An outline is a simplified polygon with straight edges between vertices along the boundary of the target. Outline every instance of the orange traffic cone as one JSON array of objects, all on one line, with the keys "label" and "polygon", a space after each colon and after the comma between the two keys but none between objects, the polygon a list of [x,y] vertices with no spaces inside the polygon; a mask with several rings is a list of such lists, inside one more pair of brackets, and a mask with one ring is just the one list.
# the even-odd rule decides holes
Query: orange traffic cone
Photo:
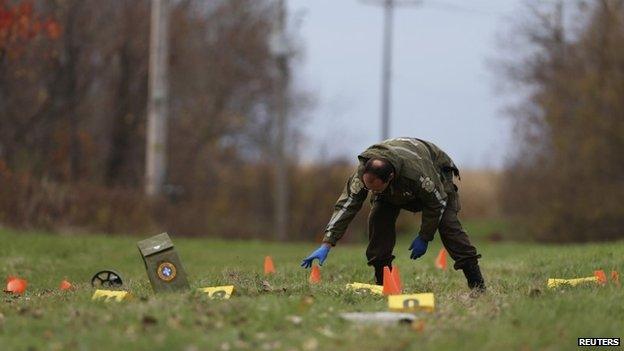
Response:
[{"label": "orange traffic cone", "polygon": [[383,288],[382,293],[385,295],[393,295],[400,294],[400,291],[396,283],[388,266],[384,266],[383,279]]},{"label": "orange traffic cone", "polygon": [[435,267],[443,270],[446,270],[447,266],[447,252],[445,248],[441,248],[435,261]]},{"label": "orange traffic cone", "polygon": [[611,271],[611,278],[612,282],[619,286],[620,285],[619,278],[619,273],[616,271]]},{"label": "orange traffic cone", "polygon": [[14,277],[8,277],[7,282],[7,286],[5,292],[9,293],[18,294],[22,294],[25,292],[27,285],[27,281],[25,280]]},{"label": "orange traffic cone", "polygon": [[596,270],[598,271],[594,271],[594,275],[597,279],[597,281],[599,284],[603,284],[603,285],[607,283],[607,280],[605,272],[602,270]]},{"label": "orange traffic cone", "polygon": [[63,291],[69,290],[73,288],[73,286],[70,282],[65,279],[60,284],[59,289]]},{"label": "orange traffic cone", "polygon": [[270,256],[266,256],[264,262],[264,274],[267,275],[274,273],[275,273],[275,269],[273,261],[271,257]]},{"label": "orange traffic cone", "polygon": [[399,290],[399,293],[401,293],[403,289],[403,288],[400,276],[400,272],[398,266],[394,265],[392,268],[391,273],[392,277],[394,280],[396,285]]},{"label": "orange traffic cone", "polygon": [[413,330],[417,331],[418,332],[423,332],[425,328],[425,322],[422,320],[421,320],[417,322],[416,321],[412,322],[411,326]]},{"label": "orange traffic cone", "polygon": [[311,271],[309,278],[309,283],[314,284],[320,283],[321,281],[321,275],[319,266],[313,265]]}]

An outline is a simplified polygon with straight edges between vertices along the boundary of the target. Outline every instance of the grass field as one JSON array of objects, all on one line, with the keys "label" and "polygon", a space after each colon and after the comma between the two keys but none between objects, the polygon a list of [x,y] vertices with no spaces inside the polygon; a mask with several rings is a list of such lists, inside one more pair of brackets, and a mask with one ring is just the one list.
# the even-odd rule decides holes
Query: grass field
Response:
[{"label": "grass field", "polygon": [[[363,245],[337,246],[322,268],[323,282],[319,287],[307,284],[307,273],[298,264],[316,245],[173,238],[190,278],[192,288],[232,284],[238,289],[231,300],[213,301],[194,293],[153,295],[135,242],[142,238],[99,236],[72,236],[19,232],[0,229],[0,271],[3,278],[14,274],[27,279],[29,286],[26,294],[18,299],[4,294],[0,308],[0,350],[235,350],[239,349],[264,350],[575,350],[578,337],[624,337],[624,289],[611,285],[600,287],[593,285],[555,290],[546,289],[546,278],[591,276],[594,269],[624,269],[624,242],[586,245],[546,246],[524,243],[476,243],[483,256],[482,266],[489,293],[475,299],[470,297],[461,272],[436,270],[432,263],[440,245],[437,238],[426,255],[418,261],[408,260],[408,237],[397,244],[398,263],[407,292],[433,292],[436,297],[436,310],[432,313],[420,313],[416,316],[425,323],[422,331],[408,325],[386,326],[366,326],[353,324],[339,318],[339,313],[355,311],[386,311],[387,303],[383,297],[356,294],[345,290],[344,285],[350,282],[372,282],[372,273],[365,263]],[[136,299],[121,303],[91,302],[92,289],[87,282],[95,271],[111,267],[121,272]],[[267,279],[261,274],[264,255],[272,255],[278,272]],[[79,286],[74,292],[59,292],[57,286],[64,277]],[[475,237],[484,236],[477,225]]]}]

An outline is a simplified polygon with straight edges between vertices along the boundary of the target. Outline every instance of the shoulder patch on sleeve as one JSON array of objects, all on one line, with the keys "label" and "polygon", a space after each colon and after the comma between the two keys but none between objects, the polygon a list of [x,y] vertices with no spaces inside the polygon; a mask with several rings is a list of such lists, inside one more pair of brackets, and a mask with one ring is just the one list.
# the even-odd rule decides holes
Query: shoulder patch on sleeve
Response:
[{"label": "shoulder patch on sleeve", "polygon": [[422,188],[426,191],[428,192],[432,192],[435,188],[435,184],[429,177],[425,177],[427,178],[421,176],[420,179]]},{"label": "shoulder patch on sleeve", "polygon": [[356,194],[360,192],[364,187],[362,183],[358,177],[354,177],[351,182],[350,187],[350,189],[351,193]]}]

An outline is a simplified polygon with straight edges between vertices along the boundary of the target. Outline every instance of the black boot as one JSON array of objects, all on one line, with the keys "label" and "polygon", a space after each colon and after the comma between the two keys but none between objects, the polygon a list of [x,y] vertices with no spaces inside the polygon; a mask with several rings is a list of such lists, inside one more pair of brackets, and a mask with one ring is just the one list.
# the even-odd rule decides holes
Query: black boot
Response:
[{"label": "black boot", "polygon": [[392,266],[390,262],[389,264],[381,265],[376,265],[374,266],[375,272],[375,280],[377,285],[383,285],[383,277],[384,267],[388,266],[391,270],[392,268]]},{"label": "black boot", "polygon": [[486,289],[484,281],[478,264],[474,264],[465,267],[462,269],[465,276],[467,280],[468,286],[471,289],[478,292],[485,292]]}]

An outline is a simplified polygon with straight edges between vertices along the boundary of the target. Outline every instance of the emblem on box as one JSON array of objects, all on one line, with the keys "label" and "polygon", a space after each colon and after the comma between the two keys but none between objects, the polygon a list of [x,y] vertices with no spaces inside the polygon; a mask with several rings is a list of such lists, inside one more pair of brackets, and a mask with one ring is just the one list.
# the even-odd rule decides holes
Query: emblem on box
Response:
[{"label": "emblem on box", "polygon": [[169,262],[163,262],[158,266],[157,273],[159,278],[164,281],[168,282],[172,280],[176,277],[177,271],[175,265]]}]

